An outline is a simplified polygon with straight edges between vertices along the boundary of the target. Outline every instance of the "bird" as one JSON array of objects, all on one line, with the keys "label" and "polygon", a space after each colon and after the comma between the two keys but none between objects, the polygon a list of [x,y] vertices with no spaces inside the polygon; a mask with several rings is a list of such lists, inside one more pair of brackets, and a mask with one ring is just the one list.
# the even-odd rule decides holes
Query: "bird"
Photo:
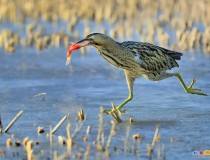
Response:
[{"label": "bird", "polygon": [[[196,81],[195,77],[189,86],[186,85],[180,73],[172,73],[168,71],[175,67],[179,67],[177,61],[181,60],[182,53],[170,50],[150,43],[144,42],[136,42],[132,41],[118,42],[110,37],[104,34],[100,33],[91,33],[83,39],[76,43],[71,44],[69,48],[68,48],[66,64],[69,64],[71,56],[72,51],[79,49],[86,46],[92,46],[96,48],[101,56],[107,61],[116,67],[121,68],[124,72],[129,92],[128,97],[121,104],[116,107],[116,110],[121,114],[126,112],[126,110],[122,110],[122,107],[133,99],[133,90],[134,82],[136,78],[143,77],[149,80],[154,81],[159,81],[173,76],[177,77],[186,93],[195,94],[200,95],[207,96],[207,94],[203,93],[200,88],[192,88]],[[112,110],[104,110],[104,113],[110,114]]]}]

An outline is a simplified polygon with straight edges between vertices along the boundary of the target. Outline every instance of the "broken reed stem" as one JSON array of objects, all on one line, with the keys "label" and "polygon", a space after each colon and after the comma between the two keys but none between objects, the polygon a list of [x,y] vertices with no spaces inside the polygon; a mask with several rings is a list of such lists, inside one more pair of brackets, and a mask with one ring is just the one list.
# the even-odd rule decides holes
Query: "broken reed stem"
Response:
[{"label": "broken reed stem", "polygon": [[77,115],[78,113],[78,118],[81,122],[82,121],[85,119],[85,115],[83,109],[80,109],[80,111],[78,111]]},{"label": "broken reed stem", "polygon": [[52,134],[57,131],[57,130],[64,122],[67,118],[67,116],[64,116],[59,122],[52,130]]},{"label": "broken reed stem", "polygon": [[6,127],[4,131],[4,132],[8,132],[8,131],[12,126],[18,119],[23,113],[22,109],[13,119]]},{"label": "broken reed stem", "polygon": [[120,119],[119,113],[116,108],[113,102],[111,102],[112,108],[112,112],[111,110],[110,114],[118,123],[122,122],[121,117]]},{"label": "broken reed stem", "polygon": [[67,118],[70,123],[70,111],[67,115]]},{"label": "broken reed stem", "polygon": [[130,131],[130,126],[127,127],[126,135],[124,143],[124,152],[127,152],[128,148],[129,137]]},{"label": "broken reed stem", "polygon": [[71,138],[70,129],[71,129],[71,125],[69,123],[66,128],[67,134],[67,139]]},{"label": "broken reed stem", "polygon": [[66,140],[67,146],[67,150],[70,151],[71,151],[72,145],[72,138],[70,132],[71,126],[69,123],[66,128],[67,134],[67,142]]},{"label": "broken reed stem", "polygon": [[89,156],[91,149],[91,144],[87,146],[86,149],[85,153],[84,154],[84,160],[89,160]]},{"label": "broken reed stem", "polygon": [[160,144],[158,145],[158,149],[157,158],[160,159],[165,159],[165,155],[166,157],[165,152],[165,145],[164,144]]},{"label": "broken reed stem", "polygon": [[87,126],[86,133],[86,135],[89,135],[90,131],[90,126]]},{"label": "broken reed stem", "polygon": [[151,160],[152,158],[152,153],[151,155],[152,151],[151,146],[152,145],[148,144],[146,146],[148,159]]},{"label": "broken reed stem", "polygon": [[32,150],[33,145],[33,141],[31,140],[29,140],[26,144],[27,160],[33,160],[34,159],[33,152],[33,148]]},{"label": "broken reed stem", "polygon": [[79,127],[77,127],[72,135],[72,137],[70,138],[74,139],[78,134],[80,132],[84,125],[85,119],[86,121],[86,117],[85,115],[84,119]]},{"label": "broken reed stem", "polygon": [[111,143],[112,136],[114,132],[115,127],[115,123],[113,121],[111,128],[109,136],[107,141],[106,148],[104,148],[108,151],[109,148]]},{"label": "broken reed stem", "polygon": [[149,159],[152,159],[152,154],[151,154],[153,151],[155,147],[156,143],[156,138],[157,138],[160,127],[160,125],[159,123],[156,127],[156,128],[153,139],[152,144],[147,144],[147,154]]},{"label": "broken reed stem", "polygon": [[104,140],[103,125],[103,110],[104,110],[102,106],[100,107],[99,120],[99,126],[97,138],[97,142],[98,144],[101,140],[102,147],[104,144]]},{"label": "broken reed stem", "polygon": [[58,155],[56,149],[53,154],[54,160],[58,160]]},{"label": "broken reed stem", "polygon": [[50,134],[49,132],[50,145],[52,148],[52,126],[50,124]]},{"label": "broken reed stem", "polygon": [[43,101],[44,101],[47,94],[48,93],[42,92],[44,93],[40,93],[35,95],[30,98],[31,99],[35,98],[36,97],[40,97],[41,96]]},{"label": "broken reed stem", "polygon": [[97,144],[100,140],[101,134],[101,119],[103,119],[103,115],[102,110],[103,107],[101,105],[99,115],[99,125],[98,132],[96,140]]},{"label": "broken reed stem", "polygon": [[147,154],[149,159],[152,159],[152,154],[151,154],[153,151],[155,147],[156,143],[156,138],[158,135],[159,130],[160,126],[160,125],[159,123],[156,127],[155,133],[153,139],[152,144],[147,144]]},{"label": "broken reed stem", "polygon": [[156,127],[155,133],[153,139],[151,146],[151,148],[152,152],[155,147],[156,143],[156,137],[158,136],[159,128],[160,130],[160,125],[159,123]]}]

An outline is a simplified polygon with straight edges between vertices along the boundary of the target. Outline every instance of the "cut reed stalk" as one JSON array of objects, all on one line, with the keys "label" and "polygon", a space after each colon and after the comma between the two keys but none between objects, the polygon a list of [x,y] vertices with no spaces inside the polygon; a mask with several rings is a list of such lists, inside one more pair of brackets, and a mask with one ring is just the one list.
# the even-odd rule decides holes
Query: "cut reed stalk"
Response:
[{"label": "cut reed stalk", "polygon": [[19,118],[23,113],[22,109],[12,120],[6,127],[4,131],[5,133],[8,132],[8,131],[12,126]]},{"label": "cut reed stalk", "polygon": [[56,132],[59,127],[64,123],[67,118],[67,116],[64,116],[52,130],[52,134]]}]

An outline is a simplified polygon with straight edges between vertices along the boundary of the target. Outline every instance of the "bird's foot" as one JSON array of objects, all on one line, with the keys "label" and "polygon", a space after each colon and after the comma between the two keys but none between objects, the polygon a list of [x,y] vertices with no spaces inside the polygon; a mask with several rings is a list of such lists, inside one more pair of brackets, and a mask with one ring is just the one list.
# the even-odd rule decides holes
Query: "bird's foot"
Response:
[{"label": "bird's foot", "polygon": [[105,110],[103,112],[106,114],[111,114],[111,112],[116,112],[116,111],[120,114],[122,114],[126,112],[126,110],[122,110],[117,108],[113,109]]},{"label": "bird's foot", "polygon": [[110,114],[112,110],[105,109],[107,110],[103,110],[103,113],[108,114]]},{"label": "bird's foot", "polygon": [[187,87],[186,92],[191,94],[195,94],[199,95],[208,96],[207,94],[203,93],[201,89],[199,88],[193,88],[194,83],[195,85],[196,79],[194,78],[189,86]]},{"label": "bird's foot", "polygon": [[122,108],[122,107],[120,104],[117,108],[116,106],[116,110],[121,114],[123,114],[127,111],[125,110],[120,109]]}]

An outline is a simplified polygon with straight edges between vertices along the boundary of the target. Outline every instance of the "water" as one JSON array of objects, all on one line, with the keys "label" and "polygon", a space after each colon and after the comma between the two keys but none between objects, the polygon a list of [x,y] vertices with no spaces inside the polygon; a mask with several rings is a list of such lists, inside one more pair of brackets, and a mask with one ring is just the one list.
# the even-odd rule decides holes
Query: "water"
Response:
[{"label": "water", "polygon": [[[37,155],[42,147],[43,153],[39,158],[53,157],[53,150],[58,150],[59,155],[65,151],[65,147],[61,146],[54,146],[50,150],[49,145],[49,141],[44,135],[37,135],[37,126],[43,126],[49,133],[49,125],[55,126],[61,118],[69,112],[71,113],[71,122],[74,122],[78,109],[83,108],[87,116],[84,127],[75,142],[77,146],[84,152],[85,145],[82,143],[81,138],[85,133],[87,126],[91,125],[91,131],[90,140],[94,140],[97,135],[99,107],[110,108],[112,100],[116,105],[121,103],[128,96],[128,91],[123,72],[107,63],[96,51],[94,48],[90,48],[86,57],[82,57],[78,50],[72,54],[72,66],[65,66],[66,50],[63,46],[58,48],[50,48],[39,53],[30,48],[26,49],[21,48],[13,55],[4,54],[1,48],[0,83],[0,109],[2,121],[4,126],[9,123],[19,110],[23,110],[24,114],[9,131],[15,134],[16,139],[22,139],[27,136],[34,140],[40,140],[40,146],[35,147],[35,152]],[[207,96],[202,96],[186,94],[176,78],[174,77],[158,82],[153,82],[140,78],[136,80],[134,88],[134,99],[123,108],[127,110],[126,114],[122,115],[123,122],[116,125],[116,133],[111,144],[111,155],[110,159],[138,159],[139,157],[122,151],[124,143],[127,127],[130,126],[130,140],[132,140],[132,134],[139,133],[144,137],[141,144],[138,146],[141,151],[140,158],[148,159],[146,155],[146,144],[151,144],[156,125],[161,124],[160,128],[161,144],[164,144],[166,148],[166,159],[192,159],[192,152],[196,150],[203,150],[210,149],[209,125],[210,121],[210,98]],[[180,63],[180,68],[174,70],[183,74],[184,80],[189,84],[194,76],[198,75],[196,86],[203,89],[204,92],[210,94],[210,58],[200,53],[193,52],[185,53]],[[109,136],[111,116],[104,116],[104,126],[105,138]],[[2,134],[0,137],[0,148],[5,149],[5,144],[6,138],[10,137],[10,134]],[[43,92],[48,93],[44,102],[38,97],[31,99],[32,96]],[[66,135],[65,125],[67,121],[56,133],[54,138],[59,135]],[[5,159],[21,159],[21,156],[13,157],[7,153]],[[115,145],[121,149],[120,154],[113,152]],[[133,117],[134,123],[129,125],[128,121],[130,117]],[[171,137],[177,139],[177,142],[170,142]],[[10,152],[12,150],[18,151],[18,149],[13,148],[6,151]],[[92,159],[97,153],[91,153]]]}]

